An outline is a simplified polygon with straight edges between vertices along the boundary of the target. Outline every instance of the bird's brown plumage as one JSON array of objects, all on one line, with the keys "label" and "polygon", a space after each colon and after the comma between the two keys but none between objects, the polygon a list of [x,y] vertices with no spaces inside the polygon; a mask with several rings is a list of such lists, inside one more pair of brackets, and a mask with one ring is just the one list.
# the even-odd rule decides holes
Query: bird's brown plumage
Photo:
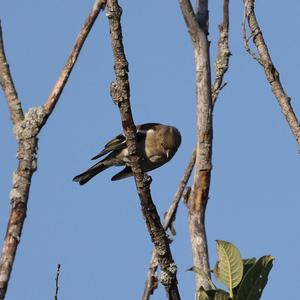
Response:
[{"label": "bird's brown plumage", "polygon": [[[144,172],[148,172],[161,166],[167,162],[173,157],[181,143],[181,136],[179,131],[175,127],[157,123],[148,123],[137,126],[137,144],[138,150],[142,155],[142,159],[141,166]],[[128,153],[125,136],[120,134],[105,145],[103,150],[91,159],[96,159],[108,154],[105,158],[100,161],[84,172],[74,177],[73,180],[82,185],[101,172],[112,166],[126,166],[123,170],[112,177],[112,180],[119,180],[133,175],[129,164]]]}]

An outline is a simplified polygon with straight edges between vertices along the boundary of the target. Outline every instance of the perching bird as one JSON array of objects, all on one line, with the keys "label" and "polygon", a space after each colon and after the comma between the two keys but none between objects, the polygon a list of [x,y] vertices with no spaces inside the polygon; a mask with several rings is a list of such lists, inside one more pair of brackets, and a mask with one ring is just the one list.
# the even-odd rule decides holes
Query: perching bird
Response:
[{"label": "perching bird", "polygon": [[[157,168],[163,165],[173,157],[181,143],[181,135],[177,128],[157,123],[148,123],[137,126],[137,145],[138,149],[142,155],[142,159],[141,166],[143,171],[147,172]],[[112,181],[119,180],[133,175],[128,160],[128,150],[126,144],[126,140],[124,134],[120,134],[105,145],[103,150],[91,159],[96,159],[104,155],[108,154],[105,158],[100,161],[84,172],[74,177],[73,181],[77,182],[82,185],[101,172],[112,166],[126,166],[123,170],[115,175],[111,179]]]}]

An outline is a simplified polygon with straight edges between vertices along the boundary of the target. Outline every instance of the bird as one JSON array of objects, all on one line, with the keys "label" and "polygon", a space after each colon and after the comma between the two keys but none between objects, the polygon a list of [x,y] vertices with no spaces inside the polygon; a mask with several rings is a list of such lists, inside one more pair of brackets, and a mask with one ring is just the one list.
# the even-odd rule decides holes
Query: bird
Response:
[{"label": "bird", "polygon": [[[181,135],[179,131],[176,127],[157,123],[147,123],[136,126],[137,131],[136,138],[138,151],[140,152],[142,157],[141,166],[143,172],[147,172],[160,167],[172,159],[181,143]],[[124,134],[120,134],[105,144],[104,148],[95,156],[91,159],[94,160],[106,155],[107,156],[92,166],[84,172],[74,177],[73,181],[77,182],[82,186],[95,176],[110,167],[115,166],[125,166],[125,168],[110,179],[113,181],[123,179],[133,175],[129,162],[129,155]]]}]

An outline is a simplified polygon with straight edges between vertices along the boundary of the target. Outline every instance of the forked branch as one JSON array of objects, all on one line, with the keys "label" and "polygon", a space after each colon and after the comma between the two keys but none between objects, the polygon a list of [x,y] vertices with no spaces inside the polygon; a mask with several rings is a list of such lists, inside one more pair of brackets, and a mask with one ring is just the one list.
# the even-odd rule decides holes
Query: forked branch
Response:
[{"label": "forked branch", "polygon": [[0,31],[0,82],[5,94],[10,112],[15,134],[18,144],[17,158],[19,162],[17,169],[13,174],[13,178],[12,189],[10,193],[11,207],[6,233],[3,244],[0,262],[0,300],[4,300],[7,289],[18,245],[21,238],[23,226],[26,216],[30,185],[32,176],[37,167],[37,152],[38,134],[52,112],[59,98],[77,58],[84,41],[101,9],[105,6],[105,0],[96,0],[91,13],[79,34],[77,41],[59,78],[51,94],[43,107],[38,107],[32,108],[24,115],[17,94],[5,55],[2,34]]}]

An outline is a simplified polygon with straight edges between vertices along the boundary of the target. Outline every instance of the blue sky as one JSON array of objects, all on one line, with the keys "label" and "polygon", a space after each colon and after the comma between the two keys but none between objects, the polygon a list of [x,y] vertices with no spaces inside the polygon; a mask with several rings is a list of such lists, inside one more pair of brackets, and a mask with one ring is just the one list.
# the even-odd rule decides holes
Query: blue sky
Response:
[{"label": "blue sky", "polygon": [[[111,48],[106,16],[102,13],[94,25],[57,107],[40,134],[38,161],[38,169],[32,180],[28,212],[7,295],[8,300],[21,299],[26,300],[53,299],[55,287],[54,279],[57,263],[61,264],[59,299],[115,299],[121,295],[125,299],[141,299],[152,246],[144,224],[133,179],[111,183],[110,178],[117,170],[108,170],[83,187],[72,182],[72,177],[92,164],[89,159],[95,155],[108,139],[121,131],[119,112],[109,96],[109,84],[114,79]],[[214,111],[214,138],[212,183],[206,219],[211,265],[215,264],[215,239],[232,241],[240,250],[243,257],[257,257],[271,253],[276,259],[262,300],[293,299],[298,280],[300,242],[298,238],[299,218],[299,150],[259,65],[244,51],[241,30],[243,11],[242,1],[232,1],[230,8],[230,46],[232,54],[226,80],[228,84],[220,95]],[[156,122],[172,124],[179,128],[183,136],[182,145],[170,163],[151,173],[153,198],[161,215],[167,210],[190,156],[195,143],[195,91],[193,53],[189,38],[177,1],[120,1],[124,11],[122,19],[125,49],[130,67],[131,100],[135,123]],[[4,33],[6,52],[17,89],[25,111],[30,107],[42,105],[53,87],[93,1],[5,1],[0,3],[0,16]],[[299,41],[297,37],[300,20],[300,2],[287,0],[284,6],[272,5],[266,1],[257,1],[256,11],[266,41],[287,93],[291,97],[296,113],[300,115],[299,92]],[[16,168],[16,146],[6,104],[2,92],[0,98],[0,138],[2,142],[0,161],[0,236],[4,237],[9,209],[9,195],[12,171]],[[176,221],[177,236],[172,244],[173,254],[178,266],[179,288],[183,299],[194,299],[194,274],[185,271],[192,263],[187,224],[187,209],[181,204]],[[221,1],[210,1],[210,33],[212,66],[215,58],[218,34],[217,25],[221,20],[222,8]],[[164,290],[160,287],[151,299],[164,299]]]}]

